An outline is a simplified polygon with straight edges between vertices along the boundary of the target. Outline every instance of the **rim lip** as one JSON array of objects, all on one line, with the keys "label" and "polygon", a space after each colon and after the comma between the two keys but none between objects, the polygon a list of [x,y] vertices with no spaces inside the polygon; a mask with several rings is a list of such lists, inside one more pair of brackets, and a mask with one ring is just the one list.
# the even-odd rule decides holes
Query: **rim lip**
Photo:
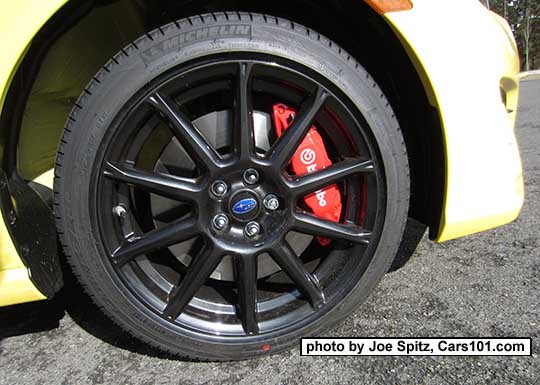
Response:
[{"label": "rim lip", "polygon": [[[115,285],[132,306],[145,313],[161,325],[173,330],[177,333],[212,342],[253,342],[270,336],[274,338],[291,333],[323,318],[345,300],[365,275],[366,271],[373,261],[386,221],[387,195],[386,178],[382,157],[371,127],[357,105],[332,81],[316,71],[291,59],[266,53],[252,52],[227,54],[221,53],[206,55],[175,66],[156,76],[150,81],[142,86],[118,109],[101,141],[107,146],[100,146],[92,166],[90,185],[93,193],[90,202],[90,218],[94,234],[99,241],[97,245],[100,250],[99,256],[108,272]],[[278,66],[322,87],[329,92],[355,122],[359,130],[358,134],[363,139],[372,159],[377,162],[375,177],[377,191],[383,191],[376,194],[377,209],[373,225],[372,238],[362,255],[362,262],[356,265],[354,273],[346,274],[348,290],[342,290],[320,309],[314,309],[301,319],[279,328],[253,335],[223,335],[210,333],[195,329],[179,322],[182,315],[174,322],[168,321],[133,290],[113,264],[109,256],[104,238],[102,222],[98,214],[98,203],[103,186],[100,180],[103,172],[103,165],[118,131],[136,108],[141,105],[146,97],[176,78],[207,66],[238,62],[238,61],[255,63],[265,66]],[[348,252],[353,253],[360,246],[351,246]],[[296,285],[293,291],[280,294],[289,296],[297,290]],[[286,314],[297,312],[303,305]],[[275,322],[273,319],[259,323]],[[350,286],[354,277],[355,282]]]}]

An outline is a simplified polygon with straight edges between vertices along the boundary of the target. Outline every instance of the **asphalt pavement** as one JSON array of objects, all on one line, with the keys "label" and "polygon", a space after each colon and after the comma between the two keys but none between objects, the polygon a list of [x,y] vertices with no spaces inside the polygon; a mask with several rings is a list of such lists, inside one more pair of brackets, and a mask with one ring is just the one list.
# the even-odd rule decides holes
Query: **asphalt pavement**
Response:
[{"label": "asphalt pavement", "polygon": [[55,301],[29,304],[0,309],[0,384],[10,385],[23,384],[299,384],[526,384],[540,384],[540,200],[540,79],[522,81],[517,131],[524,163],[526,191],[526,203],[520,218],[512,224],[481,234],[442,244],[433,244],[424,237],[416,249],[411,260],[403,269],[387,275],[368,301],[336,329],[330,332],[328,336],[413,337],[485,336],[500,337],[533,337],[533,353],[532,357],[301,357],[298,349],[283,354],[250,361],[229,363],[201,363],[177,361],[139,344],[109,322],[74,289],[64,290]]}]

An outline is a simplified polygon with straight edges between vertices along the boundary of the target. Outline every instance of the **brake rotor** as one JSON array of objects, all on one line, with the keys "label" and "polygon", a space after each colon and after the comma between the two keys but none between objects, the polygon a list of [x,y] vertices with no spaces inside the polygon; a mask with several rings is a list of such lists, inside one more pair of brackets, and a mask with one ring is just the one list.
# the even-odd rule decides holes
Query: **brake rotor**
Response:
[{"label": "brake rotor", "polygon": [[[218,152],[227,150],[232,145],[232,112],[227,110],[214,112],[203,116],[193,121],[198,130],[205,136],[208,141]],[[174,169],[176,174],[189,174],[195,171],[196,166],[176,138],[173,138],[161,154],[155,166],[154,172],[169,173]],[[160,228],[166,225],[168,216],[178,218],[179,213],[188,213],[191,208],[187,205],[150,193],[150,202],[155,228]],[[269,150],[273,133],[272,116],[263,112],[255,111],[253,115],[254,123],[254,136],[256,148],[263,153]],[[226,256],[212,274],[211,278],[216,280],[235,281],[232,257]],[[311,243],[314,237],[296,232],[290,232],[286,238],[297,255],[301,255]],[[196,240],[195,239],[169,247],[169,251],[187,268],[192,259],[189,253]],[[258,278],[265,278],[282,270],[268,254],[261,254],[258,259]]]}]

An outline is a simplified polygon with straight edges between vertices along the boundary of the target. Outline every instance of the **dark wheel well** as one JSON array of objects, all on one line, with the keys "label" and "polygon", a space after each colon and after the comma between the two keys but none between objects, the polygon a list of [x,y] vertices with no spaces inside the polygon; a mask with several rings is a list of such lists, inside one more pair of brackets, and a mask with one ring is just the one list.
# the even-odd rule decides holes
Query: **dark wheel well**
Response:
[{"label": "dark wheel well", "polygon": [[[327,36],[352,55],[366,68],[383,90],[393,108],[404,133],[410,159],[412,186],[410,216],[430,227],[432,237],[437,234],[444,199],[445,177],[445,159],[441,124],[437,110],[430,103],[417,71],[399,40],[384,19],[363,2],[356,0],[277,0],[270,2],[256,2],[245,0],[166,0],[158,2],[147,0],[117,0],[113,1],[71,1],[40,30],[17,73],[7,96],[6,105],[28,106],[34,97],[31,92],[34,81],[50,63],[47,59],[49,53],[62,38],[74,32],[95,15],[97,11],[109,7],[115,12],[126,7],[140,19],[141,33],[176,19],[205,12],[244,11],[264,13],[285,18],[307,26]],[[3,167],[8,174],[21,174],[26,179],[33,179],[34,175],[29,175],[17,167],[17,158],[26,153],[42,154],[34,148],[29,150],[20,138],[26,136],[21,127],[25,108],[5,108],[1,117],[0,135],[6,144],[3,156]],[[128,34],[106,50],[101,49],[99,40],[86,39],[84,49],[103,55],[103,63],[113,54],[136,37]],[[70,85],[70,91],[79,94],[98,68],[89,70],[81,86]],[[65,114],[61,113],[56,117],[58,127],[62,127],[68,117],[70,105]],[[65,103],[74,103],[77,95],[70,95],[65,97]],[[60,141],[60,135],[52,133],[57,145]],[[100,28],[104,27],[102,23],[113,23],[100,19]],[[55,159],[51,158],[50,169],[54,166]],[[127,23],[119,18],[118,23]]]},{"label": "dark wheel well", "polygon": [[[364,2],[356,0],[278,0],[270,2],[255,2],[247,0],[208,0],[202,6],[200,1],[188,1],[180,5],[175,0],[165,0],[149,14],[149,27],[156,27],[174,19],[199,13],[202,7],[209,12],[237,10],[264,13],[288,19],[309,27],[333,40],[360,62],[375,79],[391,103],[405,136],[411,169],[412,191],[410,216],[429,227],[431,238],[435,237],[439,230],[439,223],[444,200],[445,178],[445,152],[441,125],[438,112],[430,103],[418,72],[395,33],[379,14],[375,12]],[[141,1],[140,4],[149,4],[149,1]]]}]

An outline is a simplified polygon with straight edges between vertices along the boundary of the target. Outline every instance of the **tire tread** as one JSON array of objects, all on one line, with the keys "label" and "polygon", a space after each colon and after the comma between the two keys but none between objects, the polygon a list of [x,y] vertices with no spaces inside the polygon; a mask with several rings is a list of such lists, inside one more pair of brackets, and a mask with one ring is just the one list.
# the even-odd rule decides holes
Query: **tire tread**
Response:
[{"label": "tire tread", "polygon": [[[369,81],[373,88],[380,92],[380,98],[385,100],[383,116],[388,117],[386,123],[395,128],[392,136],[400,138],[401,157],[407,158],[407,152],[404,140],[393,110],[375,81],[364,69],[359,62],[338,45],[319,33],[296,23],[277,17],[265,14],[242,12],[221,12],[219,13],[209,13],[177,20],[146,33],[122,49],[108,61],[90,81],[81,93],[69,115],[62,133],[55,164],[54,177],[54,213],[59,240],[72,271],[86,293],[103,313],[107,315],[111,320],[123,330],[137,338],[141,339],[140,335],[133,334],[115,314],[97,301],[87,281],[93,279],[87,276],[80,266],[74,259],[74,251],[67,240],[68,233],[64,219],[64,196],[58,191],[63,191],[63,185],[65,181],[62,177],[67,147],[71,142],[73,134],[73,127],[77,122],[78,115],[84,110],[89,97],[112,77],[125,60],[133,54],[166,34],[173,28],[180,30],[195,26],[205,25],[209,22],[216,23],[234,21],[246,21],[257,23],[274,24],[292,31],[301,32],[314,42],[319,42],[332,50]],[[232,358],[216,356],[208,359],[191,354],[181,354],[148,338],[142,338],[147,343],[153,347],[177,357],[200,361],[227,361]],[[401,195],[408,197],[400,203],[408,207],[409,186],[407,185]],[[400,225],[400,233],[404,232],[406,217]],[[405,165],[407,181],[409,177],[409,166]],[[390,268],[392,260],[388,260],[385,272]]]}]

